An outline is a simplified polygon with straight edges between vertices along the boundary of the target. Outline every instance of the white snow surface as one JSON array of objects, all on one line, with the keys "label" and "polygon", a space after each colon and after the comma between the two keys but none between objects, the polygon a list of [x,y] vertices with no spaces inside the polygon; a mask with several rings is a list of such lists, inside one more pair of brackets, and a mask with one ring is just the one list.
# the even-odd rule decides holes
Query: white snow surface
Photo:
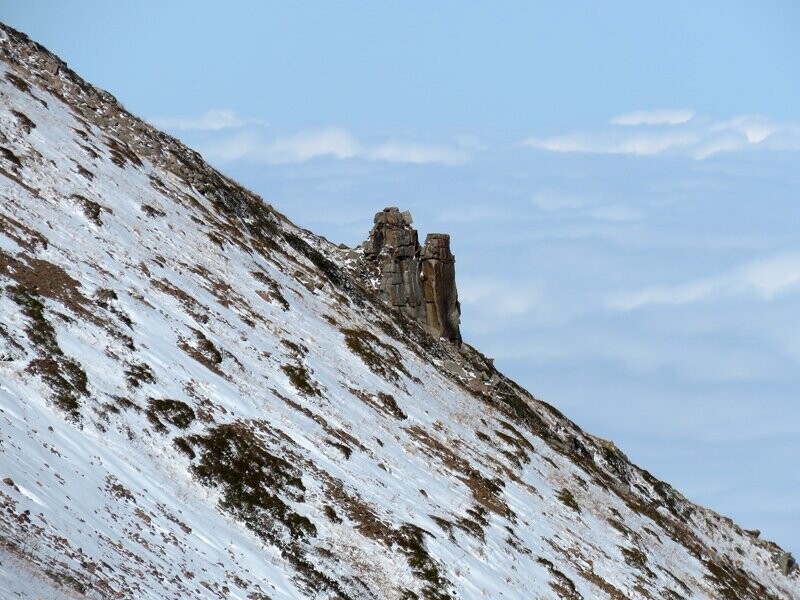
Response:
[{"label": "white snow surface", "polygon": [[[270,247],[251,244],[253,233],[220,212],[211,196],[168,168],[176,143],[158,160],[160,138],[132,141],[111,100],[94,109],[103,122],[86,119],[76,100],[43,85],[42,49],[30,54],[17,52],[27,63],[0,62],[0,442],[0,597],[5,598],[415,598],[633,598],[800,597],[797,570],[786,576],[778,568],[779,547],[696,505],[627,462],[614,474],[608,454],[624,458],[611,444],[587,435],[560,414],[521,392],[516,394],[540,420],[540,431],[526,424],[500,403],[484,400],[461,385],[480,376],[466,356],[473,351],[430,340],[439,350],[429,352],[398,330],[387,308],[358,300],[285,239],[289,232],[336,265],[344,265],[344,252],[268,210],[275,227]],[[234,423],[302,482],[273,488],[286,508],[313,525],[314,531],[295,537],[269,512],[268,535],[226,505],[224,485],[204,480],[197,469],[203,457],[202,437]],[[87,377],[86,393],[74,392],[78,409],[70,413],[58,399],[59,389],[36,364],[71,359]],[[194,416],[185,428],[152,411],[157,400],[180,401]],[[44,326],[15,295],[23,286],[42,303]],[[124,148],[150,144],[152,155],[120,160],[111,139]],[[349,331],[380,357],[378,366],[345,341]],[[402,544],[398,535],[408,525],[419,527],[421,544]],[[53,328],[58,352],[36,339],[36,327]],[[445,357],[460,364],[469,375],[462,383],[442,366]],[[188,439],[195,458],[175,447],[175,438]],[[22,43],[4,31],[0,35],[5,49]],[[64,82],[72,76],[63,72],[49,75]],[[31,289],[30,275],[44,279]]]}]

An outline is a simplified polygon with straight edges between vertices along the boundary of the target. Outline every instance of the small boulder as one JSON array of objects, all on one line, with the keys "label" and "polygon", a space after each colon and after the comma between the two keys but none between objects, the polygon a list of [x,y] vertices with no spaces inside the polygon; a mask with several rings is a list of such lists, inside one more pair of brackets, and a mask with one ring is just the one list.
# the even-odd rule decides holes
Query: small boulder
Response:
[{"label": "small boulder", "polygon": [[790,552],[785,552],[778,557],[778,565],[780,570],[783,575],[787,576],[793,571],[796,566],[796,561]]},{"label": "small boulder", "polygon": [[760,530],[755,529],[753,530],[745,530],[745,533],[749,535],[754,538],[759,538],[761,533]]},{"label": "small boulder", "polygon": [[630,495],[632,490],[630,484],[623,482],[618,482],[612,481],[610,484],[611,488],[621,497],[626,497]]},{"label": "small boulder", "polygon": [[443,361],[442,366],[445,370],[459,378],[466,378],[467,374],[462,367],[455,362],[449,359]]},{"label": "small boulder", "polygon": [[491,392],[491,388],[483,381],[478,377],[470,379],[467,383],[467,388],[471,391],[480,394],[487,394]]}]

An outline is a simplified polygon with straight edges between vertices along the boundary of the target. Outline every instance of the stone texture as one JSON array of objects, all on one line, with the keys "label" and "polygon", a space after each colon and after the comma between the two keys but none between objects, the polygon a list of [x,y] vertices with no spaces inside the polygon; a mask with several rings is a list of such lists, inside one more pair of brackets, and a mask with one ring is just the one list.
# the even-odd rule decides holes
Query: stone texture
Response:
[{"label": "stone texture", "polygon": [[421,255],[421,278],[426,307],[426,316],[427,324],[440,332],[441,336],[456,344],[461,345],[460,326],[460,310],[455,279],[455,258],[450,250],[450,236],[445,234],[428,234]]},{"label": "stone texture", "polygon": [[783,552],[778,558],[778,564],[781,571],[783,575],[787,576],[793,571],[796,566],[796,562],[792,555],[787,552]]},{"label": "stone texture", "polygon": [[411,227],[411,218],[409,213],[401,213],[397,207],[389,207],[376,214],[373,228],[368,239],[363,245],[365,258],[369,261],[374,261],[378,268],[379,278],[378,289],[382,299],[394,307],[403,311],[415,320],[424,321],[425,315],[425,302],[419,277],[419,245],[417,231]]},{"label": "stone texture", "polygon": [[364,259],[375,267],[379,295],[386,302],[432,330],[436,334],[456,344],[461,345],[460,328],[460,311],[455,280],[455,259],[450,250],[448,234],[428,234],[424,247],[420,247],[418,233],[412,226],[413,220],[409,211],[402,212],[396,207],[389,207],[375,214],[374,224],[368,240],[363,243]]},{"label": "stone texture", "polygon": [[467,374],[463,368],[459,364],[454,361],[448,359],[442,362],[442,366],[444,369],[457,377],[463,379],[467,377]]}]

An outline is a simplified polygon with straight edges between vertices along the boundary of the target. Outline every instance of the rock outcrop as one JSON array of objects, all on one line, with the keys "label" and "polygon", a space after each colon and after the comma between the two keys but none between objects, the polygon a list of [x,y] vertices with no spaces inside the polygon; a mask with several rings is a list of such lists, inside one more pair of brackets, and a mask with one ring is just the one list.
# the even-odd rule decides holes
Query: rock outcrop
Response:
[{"label": "rock outcrop", "polygon": [[455,258],[450,249],[450,237],[446,234],[428,234],[421,252],[420,262],[421,270],[419,276],[422,282],[426,313],[426,321],[427,325],[437,330],[440,336],[456,344],[461,345],[460,326],[460,305],[458,298],[455,277]]},{"label": "rock outcrop", "polygon": [[392,306],[401,310],[416,320],[425,322],[425,303],[419,273],[420,250],[417,231],[411,227],[413,221],[409,212],[401,212],[393,207],[377,213],[374,220],[374,225],[369,238],[363,245],[365,259],[377,268],[378,276],[377,288],[383,300]]},{"label": "rock outcrop", "polygon": [[793,556],[789,552],[784,552],[779,555],[778,560],[779,567],[783,575],[787,576],[797,567],[797,563]]},{"label": "rock outcrop", "polygon": [[389,207],[375,214],[374,225],[368,240],[363,245],[365,259],[376,273],[375,284],[381,298],[390,305],[429,328],[434,334],[460,346],[460,311],[455,278],[455,258],[450,249],[450,237],[445,234],[428,234],[424,246],[420,247],[417,230],[412,227],[413,219],[408,211],[401,212],[397,207]]}]

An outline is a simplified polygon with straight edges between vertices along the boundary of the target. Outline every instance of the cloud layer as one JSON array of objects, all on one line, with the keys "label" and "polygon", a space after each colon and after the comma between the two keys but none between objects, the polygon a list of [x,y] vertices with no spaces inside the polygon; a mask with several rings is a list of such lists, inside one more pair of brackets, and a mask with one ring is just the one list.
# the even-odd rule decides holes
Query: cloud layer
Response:
[{"label": "cloud layer", "polygon": [[359,139],[351,132],[343,128],[329,127],[270,137],[259,131],[245,131],[223,139],[203,143],[203,153],[211,159],[226,162],[239,161],[260,162],[272,164],[302,163],[318,157],[326,157],[340,159],[359,159],[395,163],[456,165],[467,160],[468,154],[463,150],[454,146],[408,141],[386,140],[374,142],[366,142]]},{"label": "cloud layer", "polygon": [[229,162],[239,161],[274,164],[302,163],[320,157],[339,159],[357,159],[393,163],[454,165],[464,163],[469,157],[468,150],[476,148],[477,143],[472,136],[461,136],[452,144],[433,143],[408,140],[387,139],[374,141],[364,141],[345,128],[329,127],[305,130],[286,134],[273,134],[264,121],[244,118],[229,110],[211,110],[198,117],[154,118],[149,121],[158,127],[187,134],[206,134],[196,144],[204,155],[212,161]]},{"label": "cloud layer", "polygon": [[616,125],[634,126],[643,125],[676,125],[686,123],[694,118],[696,113],[690,110],[659,109],[650,111],[637,111],[617,116],[611,119],[611,124]]},{"label": "cloud layer", "polygon": [[611,119],[610,126],[599,130],[587,132],[573,132],[544,137],[532,136],[523,141],[523,145],[555,152],[568,153],[623,154],[646,156],[661,155],[686,156],[699,160],[721,153],[757,149],[786,150],[800,150],[800,124],[791,122],[779,122],[766,116],[755,114],[739,115],[727,120],[714,119],[698,115],[690,110],[676,110],[661,109],[652,111],[638,111],[617,116]]},{"label": "cloud layer", "polygon": [[[215,109],[195,117],[152,118],[150,122],[159,127],[188,135],[205,136],[194,143],[209,159],[226,163],[240,161],[273,164],[301,163],[321,157],[343,160],[354,159],[392,163],[455,165],[463,164],[477,152],[498,152],[502,146],[487,145],[471,135],[462,135],[446,142],[437,142],[402,139],[365,139],[344,128],[334,126],[280,133],[273,132],[264,120],[243,117],[228,109]],[[590,131],[576,131],[547,136],[530,136],[521,145],[558,153],[608,154],[647,156],[682,156],[700,160],[723,153],[758,150],[800,151],[800,123],[778,121],[763,115],[751,114],[738,115],[728,119],[714,119],[687,109],[658,109],[631,112],[614,116],[605,127]]]},{"label": "cloud layer", "polygon": [[209,111],[198,117],[156,118],[150,119],[150,122],[158,128],[183,131],[217,131],[225,129],[236,128],[249,124],[264,124],[263,121],[252,119],[244,119],[236,115],[233,111],[221,109],[217,109]]},{"label": "cloud layer", "polygon": [[755,295],[764,300],[769,300],[781,293],[800,286],[800,254],[793,253],[771,257],[763,260],[750,262],[724,274],[690,281],[676,285],[648,287],[638,291],[617,296],[609,303],[612,308],[629,310],[650,305],[680,305],[742,295]]}]

